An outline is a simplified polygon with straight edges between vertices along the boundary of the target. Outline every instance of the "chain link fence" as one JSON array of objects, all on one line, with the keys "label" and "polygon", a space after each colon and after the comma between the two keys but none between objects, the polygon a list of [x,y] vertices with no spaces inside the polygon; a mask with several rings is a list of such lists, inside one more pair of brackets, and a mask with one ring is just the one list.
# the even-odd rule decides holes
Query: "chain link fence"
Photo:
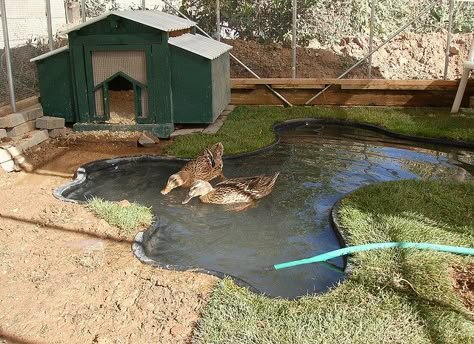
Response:
[{"label": "chain link fence", "polygon": [[[175,15],[185,16],[197,23],[201,29],[213,37],[233,46],[232,53],[249,68],[245,68],[234,60],[231,61],[231,77],[238,78],[260,77],[285,78],[336,78],[361,59],[374,53],[343,78],[420,79],[455,79],[460,77],[463,61],[467,56],[474,29],[474,0],[244,0],[240,1],[228,0],[21,0],[0,0],[5,6],[6,12],[1,14],[0,21],[7,16],[14,90],[16,101],[39,94],[36,67],[29,59],[50,50],[67,44],[67,36],[61,35],[61,31],[112,10],[159,10]],[[4,33],[0,26],[0,106],[11,103],[7,75]],[[395,35],[399,29],[412,21],[412,23]]]}]

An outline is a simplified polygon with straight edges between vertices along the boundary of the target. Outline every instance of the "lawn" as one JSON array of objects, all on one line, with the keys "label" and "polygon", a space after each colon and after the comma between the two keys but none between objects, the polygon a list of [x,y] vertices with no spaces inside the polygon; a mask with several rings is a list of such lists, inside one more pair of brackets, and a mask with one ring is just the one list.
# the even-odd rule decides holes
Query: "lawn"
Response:
[{"label": "lawn", "polygon": [[[237,286],[229,278],[220,282],[213,293],[210,301],[204,310],[195,335],[196,343],[420,343],[474,343],[474,313],[466,308],[453,286],[451,275],[452,268],[474,262],[474,258],[428,251],[392,249],[360,253],[352,256],[353,272],[347,280],[327,293],[322,295],[304,297],[296,301],[273,299],[258,295]],[[425,242],[474,247],[474,184],[436,181],[421,181],[407,180],[372,185],[358,190],[343,200],[340,210],[340,220],[348,235],[349,246],[373,242],[402,241]]]},{"label": "lawn", "polygon": [[87,207],[98,217],[104,220],[108,223],[121,229],[126,235],[133,235],[139,229],[147,228],[151,225],[153,218],[153,214],[151,209],[142,205],[134,203],[127,204],[124,206],[116,202],[107,201],[97,197],[92,197],[87,203]]},{"label": "lawn", "polygon": [[239,106],[231,114],[219,132],[215,135],[199,134],[180,136],[168,147],[166,153],[173,156],[186,157],[191,157],[201,153],[204,148],[218,141],[223,142],[225,149],[225,154],[233,154],[252,151],[270,144],[275,140],[275,135],[272,129],[273,124],[291,119],[302,118],[316,118],[337,119],[374,124],[399,133],[434,138],[442,138],[466,141],[474,141],[474,113],[468,113],[450,114],[448,109],[426,108],[355,107],[351,108],[335,107],[298,107],[286,108],[274,106]]}]

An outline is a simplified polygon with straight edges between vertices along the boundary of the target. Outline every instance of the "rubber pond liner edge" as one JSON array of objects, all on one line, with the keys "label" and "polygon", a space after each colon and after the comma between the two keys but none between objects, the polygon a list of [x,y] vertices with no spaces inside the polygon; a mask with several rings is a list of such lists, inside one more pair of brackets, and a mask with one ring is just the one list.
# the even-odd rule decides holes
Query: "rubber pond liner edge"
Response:
[{"label": "rubber pond liner edge", "polygon": [[[269,145],[251,152],[242,153],[224,156],[224,160],[236,159],[260,154],[272,150],[280,141],[278,131],[310,123],[339,125],[371,130],[391,137],[416,142],[459,147],[474,148],[474,142],[456,141],[447,139],[429,138],[401,134],[373,124],[331,119],[304,118],[288,120],[284,122],[273,124],[272,129],[278,137]],[[119,165],[142,161],[188,161],[193,158],[182,158],[166,156],[157,156],[141,155],[134,156],[119,157],[94,161],[81,166],[77,169],[74,180],[58,187],[53,192],[54,197],[62,201],[80,204],[86,203],[62,196],[87,180],[87,174]],[[148,257],[145,253],[143,247],[143,242],[146,232],[158,229],[155,215],[155,220],[149,228],[136,234],[131,247],[134,254],[142,263],[174,271],[188,271],[204,273],[221,278],[229,277],[239,286],[244,287],[258,294],[264,294],[250,284],[239,278],[222,272],[198,267],[162,264]],[[347,231],[340,223],[338,215],[342,200],[353,192],[343,196],[333,205],[329,214],[331,226],[336,235],[338,241],[342,248],[347,247]],[[344,265],[343,270],[347,276],[351,274],[353,267],[349,256],[343,256]],[[294,300],[306,296],[302,295],[289,300]],[[269,298],[282,298],[270,296],[265,295]],[[332,290],[328,287],[327,291]]]}]

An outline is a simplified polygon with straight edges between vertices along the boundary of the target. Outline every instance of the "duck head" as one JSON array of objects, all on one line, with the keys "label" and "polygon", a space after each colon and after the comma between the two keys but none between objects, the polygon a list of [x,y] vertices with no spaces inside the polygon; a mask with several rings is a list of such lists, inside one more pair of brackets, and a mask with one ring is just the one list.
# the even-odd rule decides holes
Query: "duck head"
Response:
[{"label": "duck head", "polygon": [[192,198],[202,196],[207,194],[213,190],[212,186],[209,182],[201,180],[196,180],[192,185],[188,194],[184,200],[183,200],[182,204],[185,204],[189,202]]},{"label": "duck head", "polygon": [[165,195],[167,194],[174,189],[183,185],[184,185],[189,182],[189,174],[184,171],[180,171],[180,172],[174,174],[169,177],[166,186],[161,190],[161,194]]}]

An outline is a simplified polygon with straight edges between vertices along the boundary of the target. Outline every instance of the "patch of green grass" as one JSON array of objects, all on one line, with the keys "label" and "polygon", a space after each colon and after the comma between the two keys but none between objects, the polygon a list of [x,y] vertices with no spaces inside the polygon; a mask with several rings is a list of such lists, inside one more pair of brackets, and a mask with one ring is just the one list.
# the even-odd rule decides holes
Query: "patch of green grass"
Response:
[{"label": "patch of green grass", "polygon": [[214,135],[196,134],[177,137],[175,141],[167,147],[167,154],[182,157],[193,157],[200,153],[205,148],[216,142],[222,142],[225,148],[225,154],[233,154],[252,151],[270,144],[275,140],[275,135],[272,130],[272,125],[289,119],[312,118],[337,119],[375,124],[399,133],[434,138],[444,138],[456,140],[474,141],[474,113],[450,114],[448,109],[430,108],[359,107],[350,108],[334,107],[298,107],[286,108],[274,106],[239,106],[231,114],[219,132]]},{"label": "patch of green grass", "polygon": [[[229,278],[220,282],[204,310],[195,335],[196,343],[377,343],[474,343],[474,315],[465,308],[453,287],[449,272],[451,266],[472,263],[474,258],[430,251],[390,249],[358,253],[351,258],[353,272],[347,280],[326,294],[306,297],[293,301],[270,299],[236,286]],[[347,232],[350,246],[374,242],[399,241],[425,242],[474,247],[474,183],[406,180],[372,185],[358,190],[342,201],[340,219]]]},{"label": "patch of green grass", "polygon": [[96,197],[94,197],[87,202],[87,207],[94,212],[95,215],[104,220],[111,225],[116,226],[123,230],[128,235],[134,234],[137,229],[150,226],[153,218],[152,209],[139,204],[133,203],[125,207],[120,205],[116,202],[107,201]]}]

